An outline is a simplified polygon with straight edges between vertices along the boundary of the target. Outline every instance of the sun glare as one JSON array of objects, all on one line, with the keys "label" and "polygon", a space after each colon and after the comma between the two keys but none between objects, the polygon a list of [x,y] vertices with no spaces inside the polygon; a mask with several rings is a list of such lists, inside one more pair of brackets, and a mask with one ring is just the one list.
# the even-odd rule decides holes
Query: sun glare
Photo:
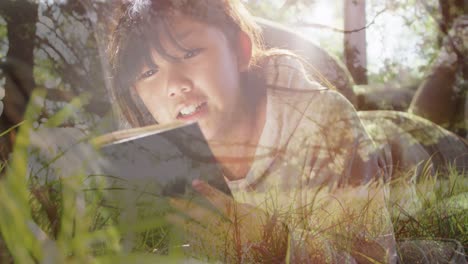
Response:
[{"label": "sun glare", "polygon": [[335,17],[334,7],[333,7],[331,2],[330,1],[326,1],[320,0],[321,1],[316,1],[311,7],[311,13],[309,18],[308,16],[308,20],[315,23],[322,24],[329,26],[334,26],[332,25],[335,21]]}]

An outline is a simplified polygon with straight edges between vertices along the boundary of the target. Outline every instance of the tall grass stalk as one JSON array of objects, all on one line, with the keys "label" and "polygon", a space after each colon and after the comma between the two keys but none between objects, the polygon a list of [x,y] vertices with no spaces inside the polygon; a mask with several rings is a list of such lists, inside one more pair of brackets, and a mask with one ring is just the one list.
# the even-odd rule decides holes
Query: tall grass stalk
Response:
[{"label": "tall grass stalk", "polygon": [[[87,175],[83,172],[48,181],[41,181],[27,169],[30,155],[38,154],[30,151],[31,146],[30,137],[35,130],[33,124],[38,118],[46,92],[42,90],[37,90],[31,96],[32,100],[28,106],[25,115],[25,120],[17,126],[19,130],[12,155],[9,161],[0,165],[7,168],[6,175],[0,180],[0,227],[1,237],[8,253],[2,252],[0,262],[5,263],[108,263],[123,262],[154,263],[160,261],[174,260],[180,258],[178,254],[166,255],[155,255],[142,252],[127,252],[122,246],[122,237],[127,233],[156,228],[160,225],[156,219],[149,219],[143,223],[144,227],[138,225],[130,227],[117,225],[118,212],[112,208],[108,208],[103,205],[103,193],[98,191],[85,192]],[[83,98],[75,99],[61,111],[46,122],[45,127],[54,127],[58,126],[73,114],[73,109],[79,108],[83,103]],[[43,166],[50,166],[65,153],[59,153]],[[94,186],[99,186],[100,181],[94,181]]]},{"label": "tall grass stalk", "polygon": [[445,172],[440,172],[435,175],[427,174],[423,175],[417,182],[411,179],[412,175],[409,173],[403,176],[391,184],[391,197],[389,206],[392,210],[392,220],[397,239],[424,239],[437,241],[443,239],[453,239],[459,241],[468,253],[468,178],[467,172],[457,171],[456,168],[448,166]]}]

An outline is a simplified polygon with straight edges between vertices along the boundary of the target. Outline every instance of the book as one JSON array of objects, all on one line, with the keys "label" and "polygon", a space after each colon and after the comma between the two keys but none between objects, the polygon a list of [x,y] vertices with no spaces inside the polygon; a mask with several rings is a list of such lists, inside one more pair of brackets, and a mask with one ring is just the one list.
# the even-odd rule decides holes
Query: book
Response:
[{"label": "book", "polygon": [[175,123],[168,125],[156,125],[119,131],[103,135],[93,139],[93,143],[97,146],[101,154],[101,170],[99,175],[108,178],[112,183],[106,190],[112,190],[114,197],[134,202],[143,194],[148,194],[153,197],[177,197],[192,198],[198,195],[192,187],[192,180],[200,179],[231,196],[231,193],[224,179],[223,173],[197,123]]}]

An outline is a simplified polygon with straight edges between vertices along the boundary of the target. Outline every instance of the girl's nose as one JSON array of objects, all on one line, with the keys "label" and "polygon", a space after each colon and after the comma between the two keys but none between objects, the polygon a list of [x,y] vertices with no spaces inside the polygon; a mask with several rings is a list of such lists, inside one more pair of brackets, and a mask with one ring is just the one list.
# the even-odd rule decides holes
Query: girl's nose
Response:
[{"label": "girl's nose", "polygon": [[193,84],[191,80],[188,78],[179,74],[175,74],[175,77],[173,74],[170,79],[168,83],[168,96],[172,98],[182,94],[190,92],[193,88]]},{"label": "girl's nose", "polygon": [[176,96],[181,94],[190,92],[193,89],[188,85],[181,85],[183,86],[176,87],[169,89],[169,94],[168,92],[169,97],[176,97]]}]

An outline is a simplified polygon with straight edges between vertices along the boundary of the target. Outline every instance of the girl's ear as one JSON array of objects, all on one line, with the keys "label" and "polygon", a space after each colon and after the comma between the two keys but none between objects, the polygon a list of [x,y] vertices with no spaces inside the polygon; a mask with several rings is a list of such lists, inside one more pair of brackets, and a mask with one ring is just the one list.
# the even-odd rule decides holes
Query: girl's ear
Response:
[{"label": "girl's ear", "polygon": [[245,32],[241,31],[239,31],[238,36],[238,51],[237,49],[238,57],[238,66],[239,72],[244,72],[248,70],[251,58],[252,58],[252,42],[249,36]]}]

